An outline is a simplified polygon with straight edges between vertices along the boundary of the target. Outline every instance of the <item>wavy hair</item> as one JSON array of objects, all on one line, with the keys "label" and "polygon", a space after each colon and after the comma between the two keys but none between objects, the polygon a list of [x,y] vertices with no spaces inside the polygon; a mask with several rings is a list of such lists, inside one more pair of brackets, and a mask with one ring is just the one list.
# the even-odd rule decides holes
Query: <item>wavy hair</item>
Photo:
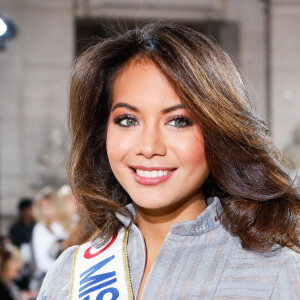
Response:
[{"label": "wavy hair", "polygon": [[240,238],[242,246],[246,249],[263,252],[269,251],[276,244],[289,247],[300,247],[298,215],[300,211],[300,199],[290,180],[286,170],[284,157],[274,144],[263,121],[256,113],[250,103],[248,94],[243,79],[229,57],[218,45],[202,34],[189,28],[164,22],[158,22],[149,24],[102,41],[85,51],[76,62],[73,69],[70,87],[69,120],[71,135],[71,151],[69,165],[69,179],[74,194],[97,229],[101,229],[100,235],[105,241],[115,234],[122,225],[116,217],[116,211],[128,215],[125,205],[133,201],[115,178],[110,167],[106,151],[106,127],[111,107],[111,93],[114,80],[130,60],[151,60],[162,72],[176,92],[196,123],[200,126],[204,137],[206,158],[211,172],[203,187],[205,196],[218,196],[223,207],[222,224],[231,234]]}]

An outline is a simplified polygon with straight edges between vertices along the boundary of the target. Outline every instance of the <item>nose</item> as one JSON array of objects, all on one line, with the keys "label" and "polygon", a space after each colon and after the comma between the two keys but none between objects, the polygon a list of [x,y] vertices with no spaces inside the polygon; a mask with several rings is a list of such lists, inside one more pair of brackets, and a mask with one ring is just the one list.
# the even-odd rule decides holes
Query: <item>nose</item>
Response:
[{"label": "nose", "polygon": [[138,155],[142,155],[146,158],[149,159],[155,156],[162,156],[166,155],[167,151],[163,135],[159,129],[157,128],[149,128],[142,131],[138,143],[136,150],[136,154]]}]

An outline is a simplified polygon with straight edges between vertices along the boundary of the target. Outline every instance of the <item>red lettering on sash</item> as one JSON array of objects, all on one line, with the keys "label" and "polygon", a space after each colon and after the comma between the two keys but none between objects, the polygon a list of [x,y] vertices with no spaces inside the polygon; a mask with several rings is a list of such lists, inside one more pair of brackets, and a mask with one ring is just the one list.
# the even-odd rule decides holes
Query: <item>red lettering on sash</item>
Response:
[{"label": "red lettering on sash", "polygon": [[93,258],[98,255],[100,254],[109,248],[115,241],[117,237],[118,233],[111,239],[111,240],[104,248],[97,252],[92,254],[90,251],[92,247],[90,247],[86,250],[84,254],[84,258],[89,259]]}]

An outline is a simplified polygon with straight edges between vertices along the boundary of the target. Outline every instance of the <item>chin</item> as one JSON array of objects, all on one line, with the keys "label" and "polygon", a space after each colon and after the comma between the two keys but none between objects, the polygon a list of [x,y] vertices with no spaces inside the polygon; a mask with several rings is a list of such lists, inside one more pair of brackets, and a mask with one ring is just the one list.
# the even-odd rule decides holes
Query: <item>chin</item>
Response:
[{"label": "chin", "polygon": [[141,201],[135,201],[133,198],[133,201],[138,207],[146,209],[156,210],[160,209],[164,209],[170,206],[172,206],[172,204],[167,202],[162,203],[161,199],[163,198],[161,197],[158,198],[160,199],[152,199],[154,198],[149,199],[145,199],[145,198]]}]

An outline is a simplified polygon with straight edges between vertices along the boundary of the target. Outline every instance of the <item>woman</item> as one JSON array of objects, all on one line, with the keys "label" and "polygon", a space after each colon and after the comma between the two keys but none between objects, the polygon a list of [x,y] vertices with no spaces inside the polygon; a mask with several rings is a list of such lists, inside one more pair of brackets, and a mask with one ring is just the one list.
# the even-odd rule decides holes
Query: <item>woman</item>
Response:
[{"label": "woman", "polygon": [[29,300],[35,298],[38,294],[33,292],[27,291],[21,291],[14,281],[20,274],[24,264],[23,258],[22,258],[21,254],[17,248],[9,242],[4,240],[6,239],[2,237],[0,239],[0,290],[1,300]]},{"label": "woman", "polygon": [[58,189],[57,193],[57,197],[59,201],[63,204],[62,208],[66,213],[64,217],[64,227],[67,233],[68,238],[64,240],[61,244],[57,245],[56,253],[55,255],[56,259],[63,250],[65,250],[71,246],[77,245],[82,241],[86,240],[87,237],[84,236],[88,233],[88,228],[86,227],[86,223],[81,220],[79,215],[76,203],[76,199],[74,197],[69,185],[64,185]]},{"label": "woman", "polygon": [[71,185],[75,196],[98,229],[92,242],[65,251],[47,276],[40,293],[40,299],[65,299],[69,296],[74,299],[295,299],[300,295],[300,267],[298,254],[292,250],[300,246],[298,216],[300,201],[283,166],[284,160],[268,136],[266,127],[251,107],[243,80],[227,55],[215,44],[203,35],[188,28],[166,23],[154,23],[107,40],[87,50],[77,61],[72,74],[69,115],[72,138],[72,147],[69,172]]},{"label": "woman", "polygon": [[68,237],[67,227],[68,221],[68,215],[65,209],[64,199],[59,197],[58,193],[54,188],[47,186],[40,191],[35,198],[34,209],[34,215],[37,221],[37,222],[33,229],[32,240],[33,259],[35,268],[30,284],[30,290],[39,290],[46,274],[50,267],[56,260],[59,249],[61,249],[62,242]]}]

